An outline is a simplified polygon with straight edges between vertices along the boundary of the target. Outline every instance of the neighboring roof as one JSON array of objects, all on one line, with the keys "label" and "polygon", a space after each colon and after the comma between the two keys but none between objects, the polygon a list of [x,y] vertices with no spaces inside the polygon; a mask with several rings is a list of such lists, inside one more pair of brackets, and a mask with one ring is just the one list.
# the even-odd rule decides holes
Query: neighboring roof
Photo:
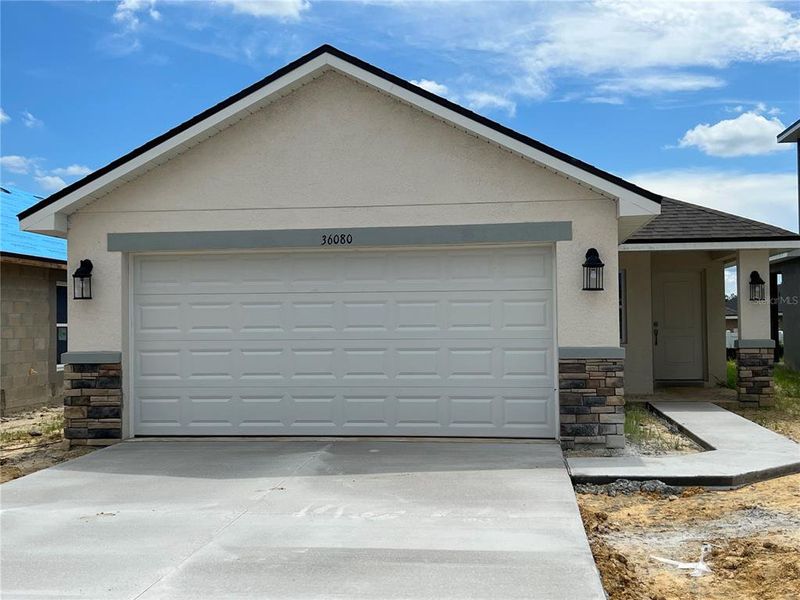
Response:
[{"label": "neighboring roof", "polygon": [[800,119],[798,119],[777,136],[777,141],[780,143],[800,143]]},{"label": "neighboring roof", "polygon": [[39,202],[42,198],[4,184],[0,189],[0,254],[23,258],[28,258],[67,263],[67,241],[45,235],[21,230],[16,215],[20,212]]},{"label": "neighboring roof", "polygon": [[624,244],[694,242],[768,241],[800,240],[800,235],[778,227],[693,204],[665,197],[661,203],[661,213],[625,240]]},{"label": "neighboring roof", "polygon": [[725,317],[738,317],[738,298],[735,296],[726,299],[725,304]]},{"label": "neighboring roof", "polygon": [[[210,119],[208,127],[214,127],[218,125],[212,117],[229,118],[225,111],[248,97],[319,58],[328,58],[328,65],[340,61],[340,65],[354,67],[388,84],[390,93],[398,93],[397,88],[412,93],[414,97],[437,105],[490,130],[555,159],[563,166],[569,167],[603,180],[634,195],[658,204],[662,197],[610,173],[584,162],[445,99],[329,45],[323,45],[252,85],[101,168],[23,211],[19,215],[20,220],[24,219],[98,180],[193,128]],[[122,178],[126,173],[120,171],[118,177]],[[77,194],[75,203],[82,198]],[[148,156],[146,160],[157,160]],[[170,149],[165,146],[164,152]]]}]

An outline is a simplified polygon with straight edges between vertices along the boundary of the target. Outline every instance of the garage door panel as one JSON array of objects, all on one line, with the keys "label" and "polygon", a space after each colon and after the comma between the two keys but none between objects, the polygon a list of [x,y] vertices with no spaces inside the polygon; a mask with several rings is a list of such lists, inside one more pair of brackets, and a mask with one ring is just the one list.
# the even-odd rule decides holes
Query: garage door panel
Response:
[{"label": "garage door panel", "polygon": [[550,388],[553,384],[553,351],[548,340],[487,339],[483,340],[424,340],[340,341],[335,345],[323,340],[292,340],[259,344],[250,341],[204,342],[151,342],[136,352],[137,387],[191,385],[198,383],[211,387],[264,387],[306,385],[353,387],[374,385],[378,381],[404,386],[437,385],[449,387],[500,386],[544,386]]},{"label": "garage door panel", "polygon": [[442,435],[496,437],[510,436],[547,437],[553,435],[552,392],[532,393],[528,390],[489,389],[480,391],[466,390],[456,393],[444,393],[441,389],[429,388],[407,391],[389,387],[366,388],[357,392],[324,390],[317,388],[300,387],[278,393],[257,393],[242,391],[227,394],[212,392],[201,386],[178,390],[158,389],[142,394],[137,407],[137,432],[142,435],[376,435]]},{"label": "garage door panel", "polygon": [[481,248],[467,250],[280,252],[231,254],[142,256],[134,261],[134,429],[138,435],[451,435],[494,437],[555,437],[552,253],[548,248]]},{"label": "garage door panel", "polygon": [[472,337],[536,338],[551,339],[553,335],[553,309],[551,291],[532,291],[456,292],[331,294],[322,299],[319,294],[298,294],[259,296],[224,294],[192,296],[136,294],[135,334],[138,341],[158,340],[273,339],[354,339]]},{"label": "garage door panel", "polygon": [[326,252],[275,252],[244,254],[202,254],[142,257],[134,267],[134,283],[136,291],[143,294],[204,293],[310,293],[449,290],[545,290],[552,289],[552,254],[548,248],[478,248],[451,250],[406,250],[374,251],[330,250]]}]

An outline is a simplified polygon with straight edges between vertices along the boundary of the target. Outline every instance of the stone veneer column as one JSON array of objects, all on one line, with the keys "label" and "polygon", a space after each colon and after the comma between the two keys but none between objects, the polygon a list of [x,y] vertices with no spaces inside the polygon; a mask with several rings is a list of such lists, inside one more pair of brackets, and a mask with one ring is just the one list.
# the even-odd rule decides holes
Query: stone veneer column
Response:
[{"label": "stone veneer column", "polygon": [[559,378],[560,428],[562,448],[569,449],[581,444],[601,445],[607,448],[621,448],[625,446],[624,427],[625,416],[624,405],[624,360],[620,358],[560,358],[559,363]]},{"label": "stone veneer column", "polygon": [[736,343],[737,386],[738,398],[740,402],[758,406],[772,406],[774,402],[773,371],[774,357],[774,344],[768,344],[769,340],[765,340],[761,347],[751,347],[759,344]]},{"label": "stone veneer column", "polygon": [[122,436],[122,408],[121,363],[76,363],[66,364],[64,370],[64,392],[65,438],[69,439],[71,446],[83,445],[102,446],[110,445],[120,441]]}]

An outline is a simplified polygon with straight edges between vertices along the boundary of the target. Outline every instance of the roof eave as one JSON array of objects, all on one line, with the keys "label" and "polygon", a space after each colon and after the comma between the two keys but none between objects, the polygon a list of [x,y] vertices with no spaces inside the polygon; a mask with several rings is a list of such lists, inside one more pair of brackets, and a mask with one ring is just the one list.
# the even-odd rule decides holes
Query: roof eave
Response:
[{"label": "roof eave", "polygon": [[798,143],[800,140],[800,119],[799,119],[793,123],[782,132],[777,135],[777,143]]},{"label": "roof eave", "polygon": [[673,239],[633,240],[625,242],[619,246],[620,251],[679,251],[702,250],[714,251],[725,250],[756,250],[760,249],[769,250],[772,255],[793,250],[800,249],[800,235],[794,236],[763,238],[758,237],[725,239],[721,238],[705,240],[695,239]]}]

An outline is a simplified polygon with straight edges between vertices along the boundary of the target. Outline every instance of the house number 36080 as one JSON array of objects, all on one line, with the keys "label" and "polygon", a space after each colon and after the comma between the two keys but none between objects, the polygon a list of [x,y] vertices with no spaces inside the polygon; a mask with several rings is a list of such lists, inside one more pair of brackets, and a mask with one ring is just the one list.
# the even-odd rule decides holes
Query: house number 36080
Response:
[{"label": "house number 36080", "polygon": [[323,234],[320,245],[347,245],[352,244],[353,238],[352,234],[339,233],[337,234],[329,234],[327,235]]}]

